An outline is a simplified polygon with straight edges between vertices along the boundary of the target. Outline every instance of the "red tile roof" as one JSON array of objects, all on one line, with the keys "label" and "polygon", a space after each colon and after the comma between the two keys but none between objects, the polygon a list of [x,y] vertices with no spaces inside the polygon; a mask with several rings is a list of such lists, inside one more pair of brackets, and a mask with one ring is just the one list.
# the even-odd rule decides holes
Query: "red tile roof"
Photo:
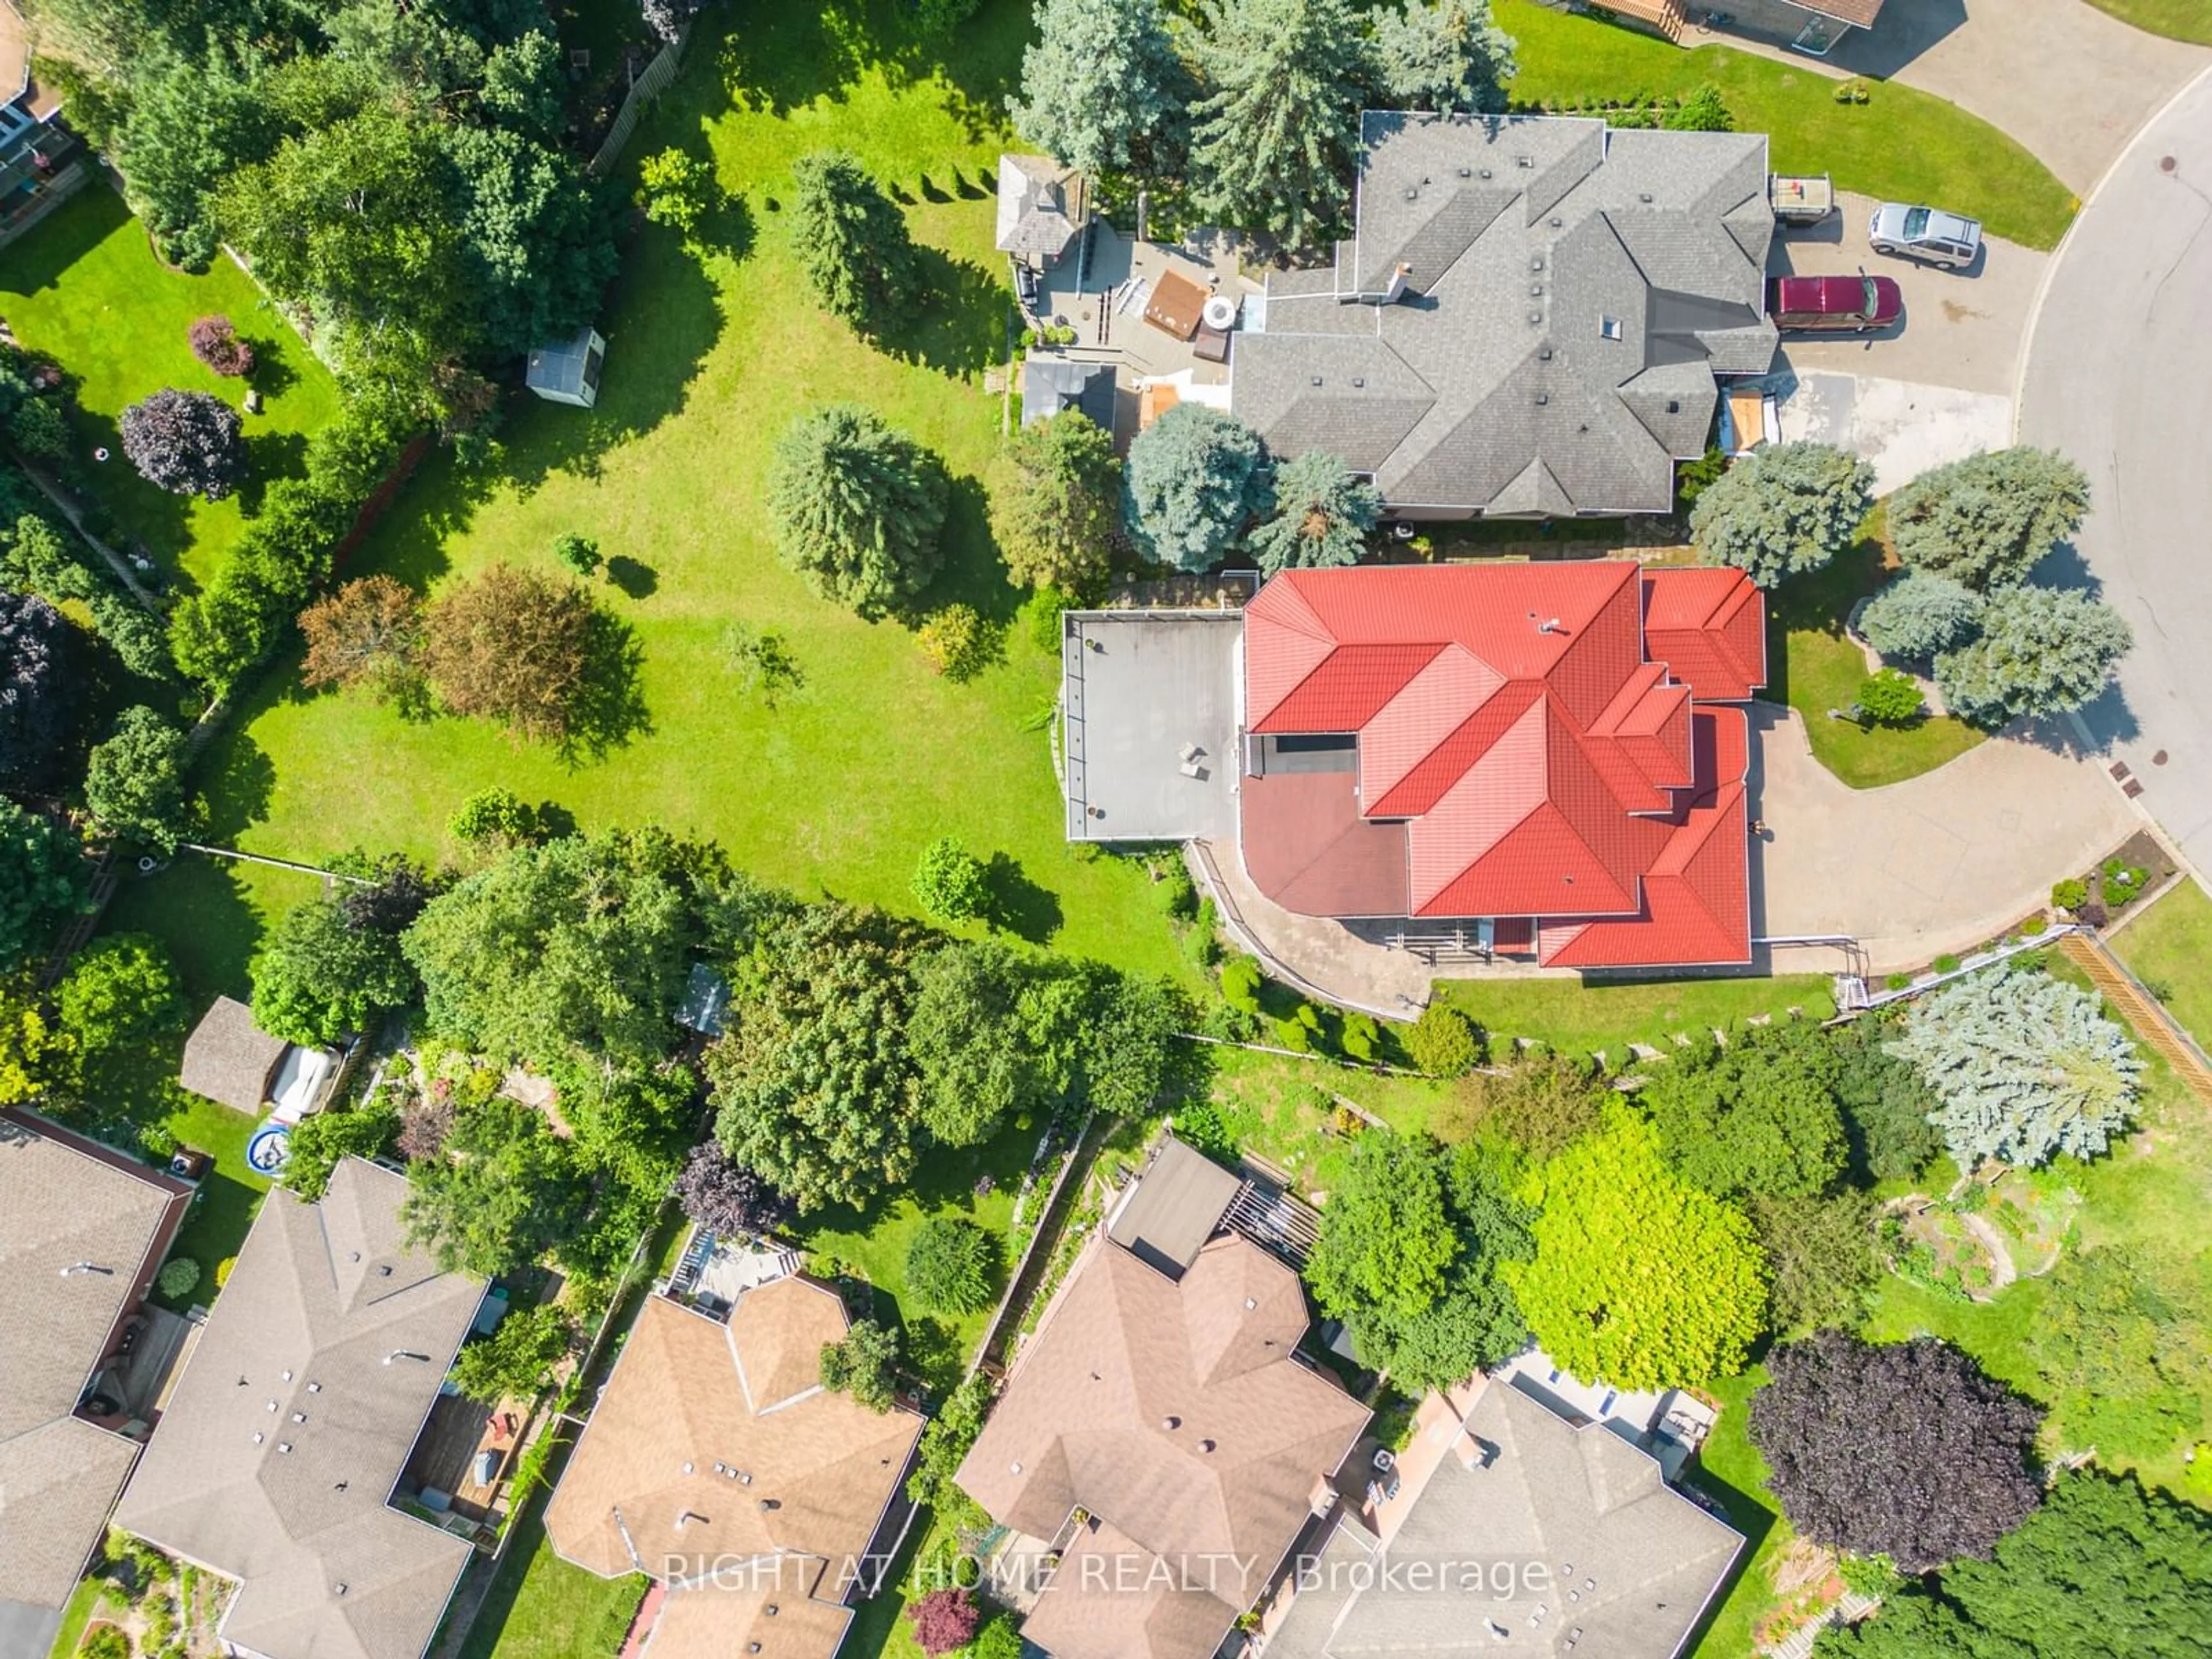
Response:
[{"label": "red tile roof", "polygon": [[1293,571],[1271,580],[1245,612],[1246,726],[1255,734],[1357,733],[1358,773],[1266,773],[1243,781],[1242,837],[1247,869],[1264,893],[1304,915],[1531,918],[1545,962],[1581,967],[1747,961],[1750,956],[1743,787],[1748,745],[1741,714],[1692,705],[1747,698],[1765,676],[1764,611],[1757,589],[1738,571],[1589,562]]}]

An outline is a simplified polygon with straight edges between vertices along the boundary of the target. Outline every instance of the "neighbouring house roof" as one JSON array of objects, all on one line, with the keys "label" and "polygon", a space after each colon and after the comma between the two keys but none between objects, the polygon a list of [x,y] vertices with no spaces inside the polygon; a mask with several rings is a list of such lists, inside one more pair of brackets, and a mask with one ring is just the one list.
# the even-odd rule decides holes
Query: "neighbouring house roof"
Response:
[{"label": "neighbouring house roof", "polygon": [[995,246],[1000,251],[1034,264],[1059,258],[1080,228],[1085,216],[1083,179],[1079,171],[1040,155],[1002,154],[999,164]]},{"label": "neighbouring house roof", "polygon": [[258,1028],[247,1005],[227,996],[218,998],[190,1035],[184,1053],[179,1079],[186,1090],[236,1109],[258,1115],[267,1100],[270,1082],[289,1045]]},{"label": "neighbouring house roof", "polygon": [[1370,475],[1389,506],[1547,515],[1668,511],[1674,501],[1673,460],[1704,453],[1716,403],[1715,375],[1764,372],[1778,338],[1764,310],[1764,269],[1773,224],[1766,192],[1766,139],[1761,135],[1608,130],[1600,119],[1453,116],[1366,112],[1354,240],[1338,245],[1332,267],[1270,278],[1262,330],[1239,337],[1231,407],[1282,456],[1322,448]]},{"label": "neighbouring house roof", "polygon": [[1861,27],[1870,28],[1876,23],[1885,0],[1789,0],[1793,5]]},{"label": "neighbouring house roof", "polygon": [[73,1414],[117,1338],[118,1328],[141,1298],[190,1201],[190,1188],[58,1128],[15,1113],[0,1115],[0,1600],[58,1608],[67,1600],[105,1525],[138,1451],[137,1443]]},{"label": "neighbouring house roof", "polygon": [[1288,571],[1268,583],[1244,611],[1245,725],[1259,738],[1354,733],[1357,764],[1348,770],[1275,769],[1265,749],[1239,799],[1246,871],[1268,896],[1300,914],[1350,916],[1548,918],[1540,946],[1546,962],[1574,966],[1745,962],[1751,956],[1743,789],[1749,743],[1741,714],[1704,703],[1745,699],[1765,678],[1764,614],[1758,592],[1740,572],[1604,562]]},{"label": "neighbouring house roof", "polygon": [[1024,361],[1023,374],[1023,425],[1036,424],[1073,405],[1109,434],[1115,429],[1115,370],[1110,363],[1088,362],[1033,356]]},{"label": "neighbouring house roof", "polygon": [[281,1188],[268,1194],[116,1515],[118,1526],[241,1583],[220,1630],[227,1642],[273,1659],[418,1659],[434,1632],[471,1547],[461,1539],[387,1504],[485,1290],[483,1279],[448,1273],[405,1243],[399,1212],[405,1179],[356,1158],[337,1164],[322,1201],[307,1205]]},{"label": "neighbouring house roof", "polygon": [[842,1575],[857,1569],[903,1476],[923,1419],[902,1407],[881,1415],[820,1384],[820,1348],[844,1336],[849,1322],[835,1291],[795,1275],[745,1291],[723,1322],[662,1297],[648,1297],[548,1509],[545,1524],[554,1548],[566,1559],[606,1577],[641,1571],[679,1586],[714,1569],[729,1569],[717,1597],[756,1582],[751,1571],[779,1572],[778,1560],[826,1559],[836,1571],[818,1592],[833,1603],[843,1595]]},{"label": "neighbouring house roof", "polygon": [[[1462,1420],[1433,1395],[1422,1409],[1423,1431],[1450,1441],[1388,1540],[1389,1574],[1378,1571],[1377,1540],[1357,1520],[1340,1518],[1308,1581],[1267,1642],[1270,1659],[1395,1659],[1395,1656],[1496,1655],[1500,1659],[1559,1659],[1580,1652],[1620,1659],[1673,1659],[1729,1570],[1744,1541],[1738,1534],[1665,1483],[1656,1460],[1601,1424],[1577,1427],[1512,1386],[1491,1382]],[[1483,1574],[1470,1584],[1462,1569],[1480,1562]]]},{"label": "neighbouring house roof", "polygon": [[[1094,1237],[1018,1357],[1000,1402],[958,1471],[958,1481],[1002,1524],[1051,1540],[1079,1504],[1090,1513],[1069,1553],[1024,1624],[1024,1637],[1060,1659],[1205,1659],[1260,1590],[1307,1518],[1316,1486],[1340,1464],[1364,1426],[1369,1413],[1335,1383],[1292,1356],[1309,1322],[1302,1289],[1288,1266],[1239,1235],[1225,1234],[1208,1241],[1178,1281],[1106,1237]],[[1084,1554],[1101,1556],[1103,1571],[1083,1571]]]},{"label": "neighbouring house roof", "polygon": [[1184,1143],[1170,1137],[1164,1139],[1154,1158],[1139,1180],[1121,1200],[1108,1220],[1108,1235],[1112,1240],[1172,1279],[1180,1279],[1218,1228],[1242,1184],[1240,1177]]},{"label": "neighbouring house roof", "polygon": [[838,1578],[830,1564],[814,1555],[779,1555],[766,1559],[727,1564],[717,1573],[667,1594],[646,1642],[644,1659],[733,1659],[733,1656],[757,1656],[757,1659],[833,1659],[852,1620],[852,1608],[841,1602]]}]

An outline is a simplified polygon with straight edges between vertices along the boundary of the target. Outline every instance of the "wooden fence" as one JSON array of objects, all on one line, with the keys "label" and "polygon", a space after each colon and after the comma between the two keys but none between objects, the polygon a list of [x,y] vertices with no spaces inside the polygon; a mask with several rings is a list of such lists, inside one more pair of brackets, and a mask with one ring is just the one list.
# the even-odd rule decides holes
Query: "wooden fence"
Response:
[{"label": "wooden fence", "polygon": [[600,148],[589,162],[587,169],[593,176],[604,176],[619,158],[647,106],[658,99],[676,79],[692,27],[688,22],[678,39],[668,45],[634,78],[622,107]]}]

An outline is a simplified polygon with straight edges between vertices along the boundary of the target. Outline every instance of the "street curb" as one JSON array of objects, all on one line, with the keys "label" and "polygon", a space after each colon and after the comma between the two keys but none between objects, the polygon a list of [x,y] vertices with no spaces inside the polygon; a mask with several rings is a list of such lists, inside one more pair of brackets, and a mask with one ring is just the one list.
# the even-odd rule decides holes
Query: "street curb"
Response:
[{"label": "street curb", "polygon": [[2212,65],[2207,65],[2143,121],[2085,197],[2057,246],[2050,252],[2027,316],[2015,362],[2012,392],[2014,443],[2019,443],[2026,371],[2050,287],[2079,227],[2112,178],[2127,163],[2161,120],[2212,78]]}]

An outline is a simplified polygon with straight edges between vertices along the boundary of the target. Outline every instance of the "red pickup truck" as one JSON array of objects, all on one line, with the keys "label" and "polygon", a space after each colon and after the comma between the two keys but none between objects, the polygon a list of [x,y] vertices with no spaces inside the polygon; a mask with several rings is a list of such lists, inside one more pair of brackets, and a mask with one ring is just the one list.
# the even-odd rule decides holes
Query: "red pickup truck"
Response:
[{"label": "red pickup truck", "polygon": [[1870,276],[1863,272],[1855,276],[1787,276],[1769,279],[1767,301],[1770,316],[1782,331],[1873,331],[1893,325],[1903,313],[1903,296],[1898,283],[1887,276]]}]

